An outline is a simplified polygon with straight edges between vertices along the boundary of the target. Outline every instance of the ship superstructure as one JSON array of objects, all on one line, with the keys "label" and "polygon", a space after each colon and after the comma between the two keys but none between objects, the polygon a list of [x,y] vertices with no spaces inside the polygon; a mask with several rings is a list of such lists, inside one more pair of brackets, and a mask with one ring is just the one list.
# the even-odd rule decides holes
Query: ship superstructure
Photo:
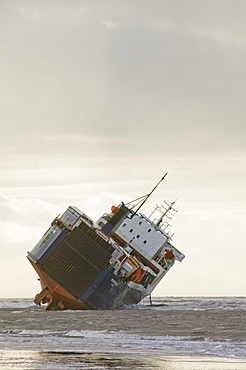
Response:
[{"label": "ship superstructure", "polygon": [[165,221],[174,210],[174,202],[169,205],[165,202],[155,207],[151,215],[147,217],[138,211],[151,194],[151,193],[132,202],[127,204],[122,203],[117,206],[112,206],[110,213],[105,213],[96,223],[76,207],[68,207],[64,214],[54,219],[51,226],[33,249],[28,253],[27,257],[40,277],[41,291],[34,299],[35,304],[46,303],[46,309],[116,309],[126,305],[137,303],[150,294],[167,272],[174,264],[176,260],[181,261],[185,256],[173,246],[171,242],[170,225]]}]

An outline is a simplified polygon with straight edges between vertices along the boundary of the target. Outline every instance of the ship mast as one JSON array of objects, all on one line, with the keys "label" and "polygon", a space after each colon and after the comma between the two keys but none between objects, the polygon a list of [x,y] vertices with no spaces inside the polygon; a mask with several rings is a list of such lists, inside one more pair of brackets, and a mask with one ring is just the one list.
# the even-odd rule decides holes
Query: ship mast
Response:
[{"label": "ship mast", "polygon": [[162,181],[164,180],[168,173],[165,173],[164,175],[154,187],[149,194],[146,195],[142,197],[130,202],[130,203],[126,204],[129,205],[131,203],[135,202],[137,200],[141,200],[139,201],[143,200],[142,201],[138,207],[135,211],[131,216],[130,218],[132,218],[139,210],[147,200],[152,194]]},{"label": "ship mast", "polygon": [[161,216],[157,222],[156,223],[156,227],[157,227],[162,223],[163,219],[168,213],[168,212],[172,210],[176,211],[173,209],[173,205],[174,205],[176,201],[174,201],[169,205],[168,206],[168,207],[165,211]]}]

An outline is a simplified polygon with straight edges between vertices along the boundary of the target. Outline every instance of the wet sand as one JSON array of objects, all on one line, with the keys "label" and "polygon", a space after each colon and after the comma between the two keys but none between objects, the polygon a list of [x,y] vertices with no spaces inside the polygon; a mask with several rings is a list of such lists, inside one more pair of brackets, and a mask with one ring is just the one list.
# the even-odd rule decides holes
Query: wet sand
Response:
[{"label": "wet sand", "polygon": [[196,357],[149,355],[149,356],[137,354],[132,355],[122,354],[92,353],[62,352],[16,351],[0,350],[0,369],[11,370],[16,369],[20,370],[29,369],[50,369],[54,370],[75,369],[98,369],[115,369],[120,370],[133,369],[152,370],[150,369],[171,370],[246,370],[246,360],[205,357]]}]

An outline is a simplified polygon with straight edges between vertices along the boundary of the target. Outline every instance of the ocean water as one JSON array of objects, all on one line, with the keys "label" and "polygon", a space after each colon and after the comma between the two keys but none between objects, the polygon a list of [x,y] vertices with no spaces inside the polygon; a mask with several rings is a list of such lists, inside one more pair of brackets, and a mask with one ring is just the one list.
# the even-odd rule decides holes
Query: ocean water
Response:
[{"label": "ocean water", "polygon": [[146,366],[149,358],[163,358],[159,356],[183,356],[190,358],[198,357],[207,358],[212,357],[243,361],[245,367],[232,367],[232,369],[246,369],[246,297],[193,297],[166,297],[164,298],[152,298],[152,306],[148,298],[139,305],[127,306],[120,310],[100,311],[44,311],[44,307],[34,305],[31,299],[0,299],[0,369],[78,369],[92,369],[157,368],[170,369],[165,365],[164,367]]}]

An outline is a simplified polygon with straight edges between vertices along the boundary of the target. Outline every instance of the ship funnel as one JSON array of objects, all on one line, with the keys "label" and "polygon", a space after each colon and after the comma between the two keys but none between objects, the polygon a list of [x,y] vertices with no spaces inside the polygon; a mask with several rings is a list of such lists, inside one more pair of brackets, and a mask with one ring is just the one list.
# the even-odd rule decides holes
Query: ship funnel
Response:
[{"label": "ship funnel", "polygon": [[115,231],[120,225],[124,220],[129,212],[129,210],[125,205],[123,202],[120,207],[118,209],[113,215],[107,223],[102,227],[102,231],[109,237],[113,235]]}]

